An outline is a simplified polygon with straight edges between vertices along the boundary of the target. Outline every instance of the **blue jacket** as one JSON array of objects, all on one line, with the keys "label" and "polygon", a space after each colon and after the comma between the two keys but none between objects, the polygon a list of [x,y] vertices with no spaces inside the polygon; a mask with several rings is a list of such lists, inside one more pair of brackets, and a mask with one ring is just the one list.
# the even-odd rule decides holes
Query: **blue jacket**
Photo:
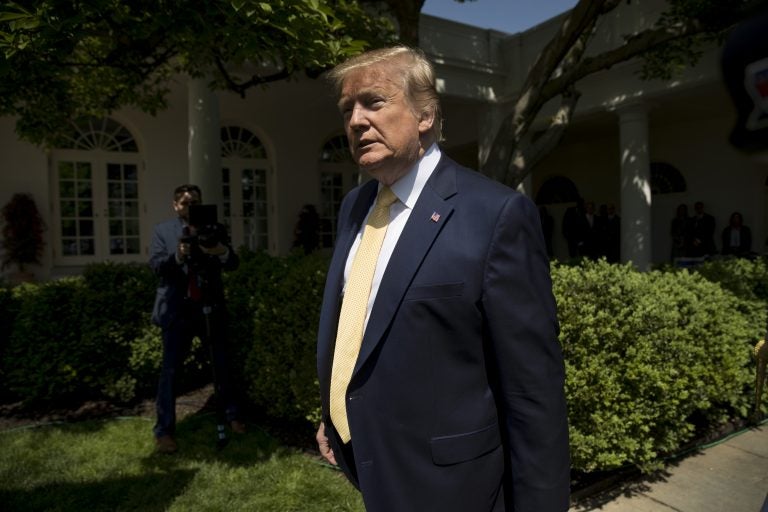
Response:
[{"label": "blue jacket", "polygon": [[370,317],[346,397],[357,478],[350,469],[328,415],[331,371],[346,257],[376,193],[377,184],[374,180],[351,191],[341,205],[337,244],[328,273],[318,333],[317,364],[326,431],[338,463],[362,493],[367,512],[455,512],[503,510],[522,512],[567,511],[569,498],[569,451],[563,361],[547,257],[536,206],[526,197],[443,156],[416,203],[385,270]]}]

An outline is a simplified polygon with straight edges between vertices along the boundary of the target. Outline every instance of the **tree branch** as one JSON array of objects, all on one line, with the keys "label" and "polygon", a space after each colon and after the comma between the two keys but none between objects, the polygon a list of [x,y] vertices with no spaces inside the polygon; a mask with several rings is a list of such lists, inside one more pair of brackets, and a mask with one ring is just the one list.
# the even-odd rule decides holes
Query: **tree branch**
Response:
[{"label": "tree branch", "polygon": [[241,98],[244,98],[247,90],[251,87],[285,79],[291,76],[290,72],[284,68],[277,72],[266,76],[252,75],[249,81],[241,82],[237,82],[232,76],[226,68],[223,61],[217,56],[215,59],[216,66],[222,78],[224,79],[227,89],[239,94]]},{"label": "tree branch", "polygon": [[568,68],[582,57],[597,21],[600,17],[618,7],[620,0],[580,0],[563,21],[557,33],[544,48],[528,74],[511,114],[505,118],[494,139],[488,158],[483,167],[483,172],[504,182],[513,161],[518,161],[522,158],[516,148],[520,144],[522,135],[528,131],[535,115],[552,96],[546,97],[542,93],[554,74]]},{"label": "tree branch", "polygon": [[559,94],[562,89],[575,83],[582,78],[600,71],[609,69],[619,63],[641,55],[670,42],[702,33],[707,31],[702,24],[695,20],[691,20],[687,23],[671,28],[661,28],[649,29],[628,38],[625,44],[617,48],[602,53],[596,56],[586,58],[577,66],[560,76],[549,81],[544,87],[541,94],[542,98],[546,101]]},{"label": "tree branch", "polygon": [[561,104],[557,112],[553,115],[547,128],[534,139],[526,136],[516,148],[505,177],[505,182],[515,187],[520,184],[530,169],[536,165],[559,144],[567,128],[570,123],[581,93],[572,86],[563,93]]}]

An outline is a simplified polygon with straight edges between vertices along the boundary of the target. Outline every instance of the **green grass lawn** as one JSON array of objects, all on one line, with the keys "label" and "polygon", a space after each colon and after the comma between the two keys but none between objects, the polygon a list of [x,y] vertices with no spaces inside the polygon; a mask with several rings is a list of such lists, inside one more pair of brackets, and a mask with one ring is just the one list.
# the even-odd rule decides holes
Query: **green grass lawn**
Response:
[{"label": "green grass lawn", "polygon": [[340,472],[297,450],[280,446],[273,438],[255,427],[246,435],[230,436],[230,444],[220,451],[216,451],[214,418],[211,414],[191,415],[178,423],[177,432],[180,452],[169,456],[154,453],[150,418],[134,417],[52,424],[0,431],[0,508],[4,511],[234,511],[295,512],[364,511],[360,495],[346,480]]}]

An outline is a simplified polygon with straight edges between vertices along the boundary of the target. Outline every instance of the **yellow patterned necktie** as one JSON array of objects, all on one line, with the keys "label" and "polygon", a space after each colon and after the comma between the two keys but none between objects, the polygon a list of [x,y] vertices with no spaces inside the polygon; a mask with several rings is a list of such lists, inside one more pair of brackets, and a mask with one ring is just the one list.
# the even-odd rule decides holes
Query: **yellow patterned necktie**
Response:
[{"label": "yellow patterned necktie", "polygon": [[384,186],[378,194],[374,208],[368,218],[359,247],[353,261],[342,304],[333,359],[330,395],[330,415],[335,428],[344,443],[348,442],[351,438],[347,417],[346,402],[346,393],[359,352],[362,341],[367,308],[374,274],[389,220],[389,206],[398,199],[388,186]]}]

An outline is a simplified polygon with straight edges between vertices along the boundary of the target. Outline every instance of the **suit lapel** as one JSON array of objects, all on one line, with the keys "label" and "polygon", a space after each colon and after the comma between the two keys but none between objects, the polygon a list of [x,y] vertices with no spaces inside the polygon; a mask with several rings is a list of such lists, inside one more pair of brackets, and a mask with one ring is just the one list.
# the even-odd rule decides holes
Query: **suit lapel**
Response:
[{"label": "suit lapel", "polygon": [[362,186],[359,193],[355,199],[348,217],[349,221],[343,226],[337,236],[337,240],[329,270],[328,280],[333,284],[333,288],[337,301],[342,291],[344,270],[348,254],[359,231],[367,213],[375,199],[377,191],[377,182],[372,180]]},{"label": "suit lapel", "polygon": [[344,270],[348,254],[363,221],[375,198],[377,190],[377,183],[374,179],[362,186],[354,199],[348,214],[340,211],[341,218],[347,221],[340,226],[332,259],[329,266],[323,300],[323,306],[320,329],[318,333],[318,369],[320,373],[320,382],[330,384],[331,367],[340,310],[340,305],[343,282]]},{"label": "suit lapel", "polygon": [[434,241],[450,218],[454,207],[445,200],[456,193],[456,181],[455,170],[444,155],[421,193],[399,239],[385,271],[373,306],[356,365],[355,372],[362,366],[381,340],[383,335],[393,318],[403,297]]}]

